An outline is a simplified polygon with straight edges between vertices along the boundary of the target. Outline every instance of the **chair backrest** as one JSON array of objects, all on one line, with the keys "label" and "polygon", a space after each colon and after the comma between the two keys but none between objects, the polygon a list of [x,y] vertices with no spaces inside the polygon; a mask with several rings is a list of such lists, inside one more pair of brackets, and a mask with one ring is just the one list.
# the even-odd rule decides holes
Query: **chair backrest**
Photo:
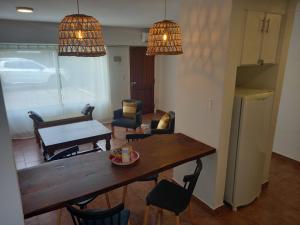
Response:
[{"label": "chair backrest", "polygon": [[43,118],[36,112],[33,111],[29,111],[28,114],[31,119],[36,123],[40,123],[44,122]]},{"label": "chair backrest", "polygon": [[122,105],[123,107],[123,103],[124,101],[129,102],[135,102],[137,106],[137,112],[142,112],[143,108],[143,104],[141,100],[130,99],[126,99],[122,101]]},{"label": "chair backrest", "polygon": [[191,197],[193,193],[195,187],[199,176],[201,172],[202,168],[202,163],[201,159],[197,159],[196,162],[197,165],[196,166],[194,173],[190,175],[185,176],[183,180],[185,184],[184,187],[185,188],[186,188]]},{"label": "chair backrest", "polygon": [[89,105],[91,104],[86,104],[82,110],[81,111],[82,114],[88,116],[86,115],[90,115],[92,118],[93,109],[94,111],[94,106]]},{"label": "chair backrest", "polygon": [[170,121],[168,127],[168,131],[169,129],[170,133],[174,133],[175,127],[175,112],[173,111],[169,111],[168,113],[170,117]]},{"label": "chair backrest", "polygon": [[[120,225],[121,223],[121,218],[122,220],[121,214],[124,209],[124,204],[119,204],[119,205],[113,208],[105,210],[90,209],[80,210],[70,205],[66,206],[71,215],[74,225],[100,225],[98,224],[105,225]],[[126,224],[124,222],[124,220],[122,224]],[[129,212],[128,215],[129,217]]]},{"label": "chair backrest", "polygon": [[79,149],[78,145],[73,147],[69,148],[58,153],[48,159],[47,161],[52,161],[62,159],[64,158],[68,158],[73,156],[78,155]]}]

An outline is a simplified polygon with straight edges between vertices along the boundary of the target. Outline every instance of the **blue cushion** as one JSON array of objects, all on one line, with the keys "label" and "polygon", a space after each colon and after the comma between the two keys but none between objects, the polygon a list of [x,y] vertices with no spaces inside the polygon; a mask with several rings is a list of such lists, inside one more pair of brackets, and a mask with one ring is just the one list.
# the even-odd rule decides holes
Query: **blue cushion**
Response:
[{"label": "blue cushion", "polygon": [[136,128],[136,123],[135,119],[121,118],[120,119],[114,120],[113,119],[112,125],[115,126],[123,127],[128,128]]}]

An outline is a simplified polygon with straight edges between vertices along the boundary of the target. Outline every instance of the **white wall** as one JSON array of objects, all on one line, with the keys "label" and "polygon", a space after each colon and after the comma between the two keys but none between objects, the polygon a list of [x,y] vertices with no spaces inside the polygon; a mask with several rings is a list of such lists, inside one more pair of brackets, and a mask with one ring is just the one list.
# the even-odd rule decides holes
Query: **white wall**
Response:
[{"label": "white wall", "polygon": [[[108,47],[109,65],[109,69],[111,89],[111,93],[112,109],[115,110],[121,108],[121,103],[123,99],[130,98],[130,78],[129,47],[127,46],[123,46],[119,47],[115,46],[116,47]],[[121,62],[116,62],[114,61],[114,57],[121,57]]]},{"label": "white wall", "polygon": [[0,86],[0,147],[0,184],[0,197],[1,201],[0,208],[0,224],[11,225],[22,225],[24,224],[22,207],[21,202],[18,182],[17,178],[15,162],[14,161],[10,138],[9,136],[8,127],[5,108],[4,103],[2,92],[1,83]]},{"label": "white wall", "polygon": [[103,33],[105,40],[105,44],[108,45],[115,45],[136,46],[146,46],[146,42],[142,42],[142,32],[146,32],[147,30],[148,29],[138,28],[117,27],[103,27]]},{"label": "white wall", "polygon": [[[184,54],[179,58],[176,77],[176,98],[175,102],[176,116],[176,130],[217,148],[216,154],[203,158],[203,169],[194,193],[199,198],[213,209],[223,205],[223,200],[225,176],[223,167],[224,163],[226,172],[227,153],[227,149],[220,146],[220,137],[222,114],[224,103],[223,99],[225,74],[227,67],[230,22],[231,8],[231,0],[192,0],[183,2],[180,21],[183,30],[184,48]],[[189,163],[175,169],[174,177],[178,182],[182,180],[182,176],[195,168],[194,163]]]},{"label": "white wall", "polygon": [[166,112],[171,111],[175,111],[175,105],[176,85],[176,79],[177,67],[176,63],[178,57],[176,56],[156,56],[155,59],[155,108]]},{"label": "white wall", "polygon": [[288,55],[288,59],[285,71],[285,75],[283,85],[282,93],[280,103],[279,113],[277,119],[277,123],[274,142],[273,151],[282,155],[289,157],[298,161],[300,161],[300,108],[299,100],[300,94],[300,66],[299,62],[300,54],[300,47],[299,43],[300,37],[300,3],[298,3],[298,7],[296,12]]},{"label": "white wall", "polygon": [[[24,21],[4,20],[0,20],[0,28],[1,32],[0,39],[0,43],[27,43],[58,44],[58,24],[49,22],[36,22]],[[142,42],[142,33],[146,29],[138,28],[114,27],[103,27],[103,31],[104,39],[106,45],[114,45],[143,46],[146,44]]]}]

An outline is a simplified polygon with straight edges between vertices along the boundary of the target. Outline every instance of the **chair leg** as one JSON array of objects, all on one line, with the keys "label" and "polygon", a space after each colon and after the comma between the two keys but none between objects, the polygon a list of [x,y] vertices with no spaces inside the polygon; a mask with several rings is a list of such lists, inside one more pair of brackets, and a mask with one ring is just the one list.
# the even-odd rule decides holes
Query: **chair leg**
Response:
[{"label": "chair leg", "polygon": [[158,221],[160,214],[160,210],[158,207],[156,210],[155,221],[155,225],[158,225]]},{"label": "chair leg", "polygon": [[163,209],[160,209],[160,225],[164,225],[163,220]]},{"label": "chair leg", "polygon": [[57,218],[57,222],[56,225],[60,225],[61,224],[62,212],[63,209],[59,209],[58,212]]},{"label": "chair leg", "polygon": [[148,218],[150,206],[148,205],[147,204],[144,215],[144,220],[143,225],[147,225],[148,223]]},{"label": "chair leg", "polygon": [[116,137],[115,136],[114,130],[115,132],[114,126],[111,126],[112,132],[112,137]]},{"label": "chair leg", "polygon": [[128,185],[125,185],[123,188],[123,192],[122,201],[125,206],[125,204],[126,198]]},{"label": "chair leg", "polygon": [[189,203],[188,207],[188,211],[190,219],[192,224],[194,224],[193,215],[192,208],[191,207],[191,203]]},{"label": "chair leg", "polygon": [[179,215],[176,215],[176,225],[180,225],[180,219]]},{"label": "chair leg", "polygon": [[41,142],[39,138],[40,137],[36,137],[36,143],[37,143],[39,148],[41,148]]},{"label": "chair leg", "polygon": [[105,196],[108,209],[109,208],[111,208],[110,199],[109,198],[109,194],[107,193],[105,193]]}]

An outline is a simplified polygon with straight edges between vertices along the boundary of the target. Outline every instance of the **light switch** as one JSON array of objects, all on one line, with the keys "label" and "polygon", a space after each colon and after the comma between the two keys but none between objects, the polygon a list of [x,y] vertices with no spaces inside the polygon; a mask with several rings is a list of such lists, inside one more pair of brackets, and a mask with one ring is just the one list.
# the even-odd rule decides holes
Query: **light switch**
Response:
[{"label": "light switch", "polygon": [[121,56],[113,56],[113,61],[115,62],[119,62],[119,64],[122,60]]}]

